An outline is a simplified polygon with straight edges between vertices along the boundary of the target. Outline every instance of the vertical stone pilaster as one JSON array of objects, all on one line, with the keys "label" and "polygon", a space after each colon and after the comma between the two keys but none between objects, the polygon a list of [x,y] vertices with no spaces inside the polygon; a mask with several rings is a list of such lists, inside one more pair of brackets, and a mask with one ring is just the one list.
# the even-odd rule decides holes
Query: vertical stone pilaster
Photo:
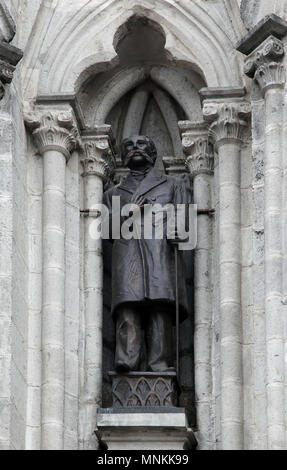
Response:
[{"label": "vertical stone pilaster", "polygon": [[210,123],[209,132],[218,153],[219,179],[219,280],[220,313],[221,369],[221,436],[223,449],[243,449],[244,442],[243,435],[243,377],[242,354],[242,318],[241,295],[241,204],[240,181],[241,169],[240,165],[241,149],[244,129],[247,125],[246,121],[250,112],[250,106],[246,103],[241,101],[219,100],[215,101],[205,100],[203,109],[204,119]]},{"label": "vertical stone pilaster", "polygon": [[194,321],[195,325],[194,338],[195,391],[196,410],[199,446],[205,450],[212,450],[213,428],[211,416],[212,396],[212,377],[211,360],[212,340],[211,336],[212,316],[211,276],[212,266],[212,234],[213,230],[211,217],[212,201],[212,185],[214,160],[211,143],[208,134],[208,127],[205,122],[195,123],[184,121],[179,123],[182,136],[182,144],[186,158],[185,162],[193,180],[193,188],[194,202],[198,208],[198,243],[195,251],[194,272]]},{"label": "vertical stone pilaster", "polygon": [[[15,120],[10,108],[1,101],[9,84],[11,83],[16,66],[24,54],[21,50],[9,44],[15,34],[16,26],[6,6],[5,1],[1,0],[0,5],[0,159],[1,171],[0,194],[0,230],[1,234],[0,241],[0,296],[1,300],[0,313],[0,437],[0,450],[7,450],[17,443],[19,447],[23,444],[24,432],[20,429],[15,430],[15,424],[22,413],[22,417],[25,412],[15,397],[21,396],[15,393],[15,388],[19,386],[18,377],[24,375],[24,371],[16,360],[17,366],[13,370],[13,365],[15,360],[14,351],[20,357],[21,344],[17,343],[14,347],[14,341],[17,334],[13,324],[16,317],[15,299],[18,285],[17,281],[20,277],[19,269],[17,273],[18,279],[14,275],[15,265],[19,266],[16,261],[17,255],[14,248],[16,244],[17,235],[14,230],[17,217],[16,199],[14,183],[16,159],[14,153],[16,136],[15,127]],[[25,285],[21,285],[21,295],[25,296]],[[25,316],[25,306],[23,306],[23,319]]]},{"label": "vertical stone pilaster", "polygon": [[81,431],[80,444],[83,449],[94,449],[93,438],[96,427],[96,413],[102,402],[102,356],[103,312],[103,263],[102,240],[92,238],[92,226],[96,216],[93,211],[97,205],[102,203],[104,184],[108,179],[113,171],[115,164],[111,150],[110,126],[99,126],[94,132],[83,137],[84,153],[82,160],[85,191],[85,210],[87,211],[85,219],[84,264],[84,287],[85,309],[85,333],[84,384],[81,401]]},{"label": "vertical stone pilaster", "polygon": [[[287,371],[285,362],[286,334],[286,315],[282,303],[283,286],[287,284],[285,269],[287,268],[286,249],[282,224],[286,210],[284,199],[284,186],[287,170],[284,175],[284,170],[287,166],[285,162],[283,144],[283,109],[286,74],[282,61],[284,54],[284,46],[280,40],[271,35],[264,40],[247,58],[245,64],[244,72],[258,84],[265,102],[265,166],[264,170],[265,186],[265,205],[264,214],[265,236],[265,309],[266,344],[266,369],[267,425],[268,449],[284,449],[286,445],[285,378]],[[249,42],[253,40],[249,38]]]},{"label": "vertical stone pilaster", "polygon": [[64,337],[65,315],[65,223],[66,163],[78,143],[77,130],[74,124],[73,115],[69,112],[62,112],[52,111],[44,112],[40,117],[26,116],[26,124],[31,128],[35,144],[39,152],[43,157],[43,281],[42,304],[42,362],[41,369],[42,375],[41,398],[41,449],[46,450],[56,449],[63,450],[64,419],[65,363],[65,344]]}]

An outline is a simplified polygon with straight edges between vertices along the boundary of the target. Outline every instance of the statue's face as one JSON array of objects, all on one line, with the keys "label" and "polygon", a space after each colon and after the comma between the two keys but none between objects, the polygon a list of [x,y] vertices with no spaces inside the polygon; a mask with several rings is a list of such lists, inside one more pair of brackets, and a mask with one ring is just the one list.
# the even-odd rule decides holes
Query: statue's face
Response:
[{"label": "statue's face", "polygon": [[133,136],[122,141],[122,156],[124,164],[131,169],[136,168],[140,168],[154,165],[154,162],[152,156],[150,140],[145,136]]}]

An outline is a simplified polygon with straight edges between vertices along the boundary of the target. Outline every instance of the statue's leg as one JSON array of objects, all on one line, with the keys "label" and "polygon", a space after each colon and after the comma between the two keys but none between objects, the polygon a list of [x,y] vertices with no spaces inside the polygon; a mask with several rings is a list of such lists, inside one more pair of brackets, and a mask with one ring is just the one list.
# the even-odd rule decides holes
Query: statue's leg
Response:
[{"label": "statue's leg", "polygon": [[146,335],[147,349],[148,369],[154,372],[160,372],[167,371],[173,365],[172,360],[173,338],[172,316],[171,313],[163,310],[156,310],[150,313],[147,320]]},{"label": "statue's leg", "polygon": [[116,342],[115,365],[115,369],[120,372],[137,371],[139,366],[141,355],[141,343],[142,339],[141,322],[141,316],[136,309],[126,304],[119,307],[119,308],[116,314]]}]

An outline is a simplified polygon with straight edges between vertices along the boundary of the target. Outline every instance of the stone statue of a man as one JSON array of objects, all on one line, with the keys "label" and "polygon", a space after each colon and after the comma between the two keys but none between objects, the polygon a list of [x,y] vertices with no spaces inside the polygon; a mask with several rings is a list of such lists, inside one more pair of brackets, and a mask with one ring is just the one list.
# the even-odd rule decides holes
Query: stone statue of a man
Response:
[{"label": "stone statue of a man", "polygon": [[[141,360],[141,353],[144,339],[146,344],[146,353],[147,371],[162,372],[172,370],[174,365],[173,352],[173,325],[175,317],[175,274],[174,245],[179,239],[168,240],[166,234],[166,221],[164,218],[164,239],[145,239],[142,230],[140,239],[117,239],[113,241],[112,262],[112,309],[113,317],[116,323],[116,342],[115,367],[118,372],[138,371]],[[112,211],[112,196],[120,196],[120,206],[133,203],[138,205],[143,213],[144,204],[171,204],[175,205],[187,203],[187,196],[184,187],[177,179],[163,174],[154,168],[157,155],[156,148],[152,140],[145,136],[133,136],[123,141],[121,147],[121,154],[124,166],[130,169],[128,176],[118,185],[105,192],[104,197],[104,202]],[[180,319],[185,318],[188,310],[187,304],[186,285],[182,271],[181,254],[179,251],[179,281]]]}]

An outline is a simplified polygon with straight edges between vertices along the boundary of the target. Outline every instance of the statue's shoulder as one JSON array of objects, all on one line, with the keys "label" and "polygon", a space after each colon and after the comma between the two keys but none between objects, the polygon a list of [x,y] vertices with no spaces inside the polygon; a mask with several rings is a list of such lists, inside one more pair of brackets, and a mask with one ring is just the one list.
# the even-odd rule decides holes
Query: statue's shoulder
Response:
[{"label": "statue's shoulder", "polygon": [[103,196],[104,200],[108,200],[112,198],[117,192],[120,185],[120,183],[116,184],[117,185],[112,186],[105,191]]}]

